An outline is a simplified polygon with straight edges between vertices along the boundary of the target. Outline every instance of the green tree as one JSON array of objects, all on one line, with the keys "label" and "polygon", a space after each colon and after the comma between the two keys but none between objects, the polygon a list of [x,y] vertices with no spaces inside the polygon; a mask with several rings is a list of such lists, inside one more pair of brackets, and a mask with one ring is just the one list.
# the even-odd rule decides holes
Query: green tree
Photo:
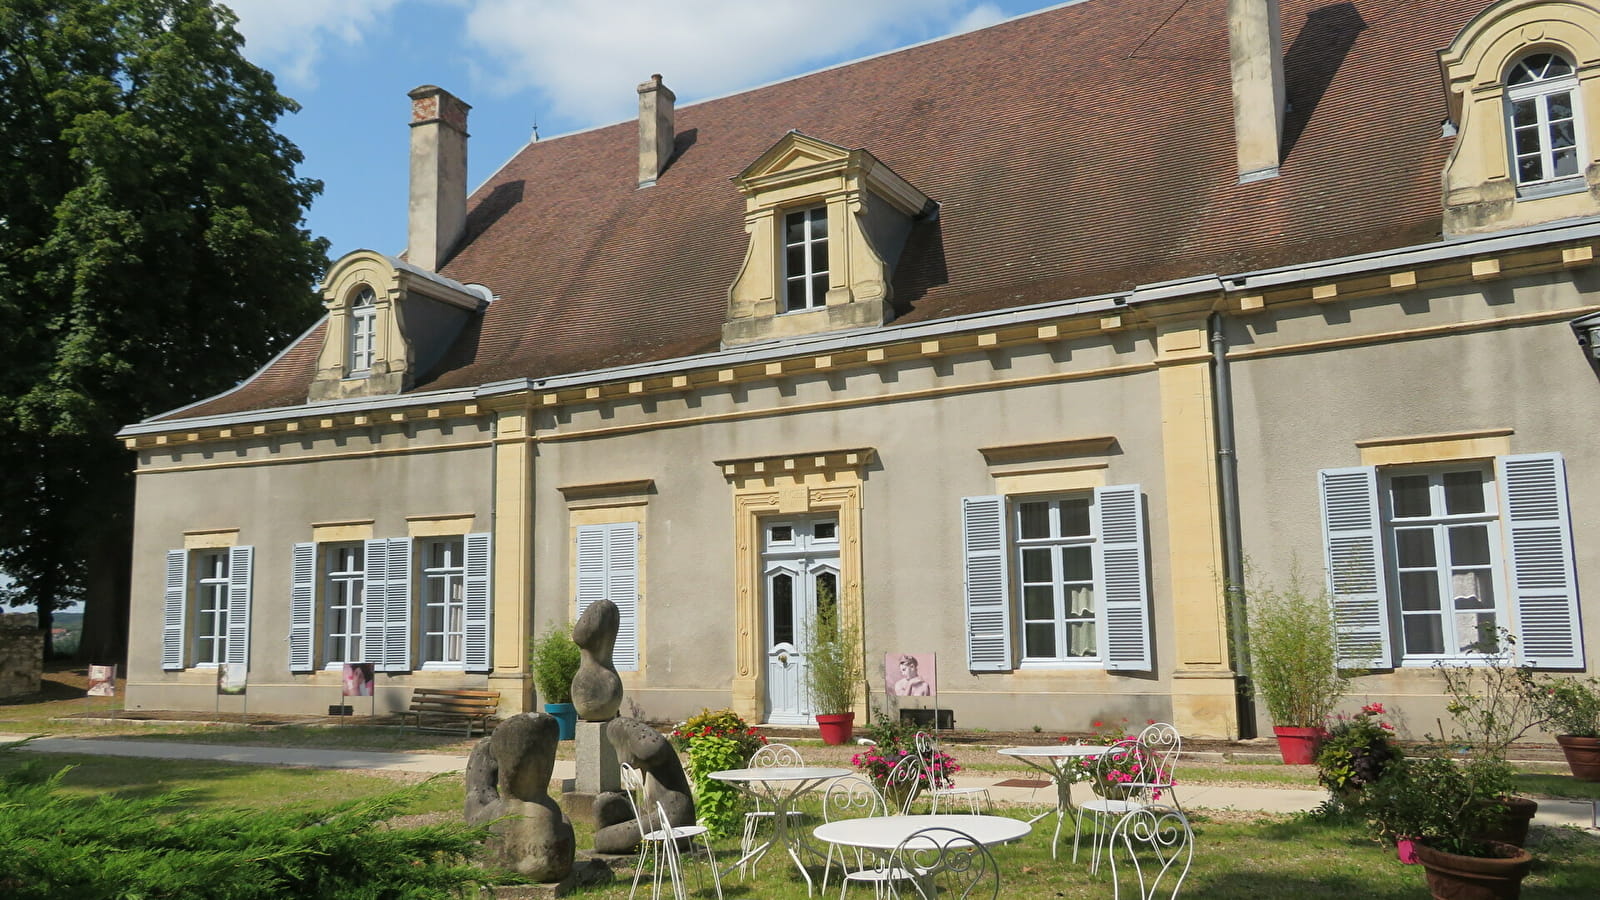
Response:
[{"label": "green tree", "polygon": [[0,309],[0,568],[14,580],[5,600],[38,602],[44,627],[50,610],[80,598],[87,603],[83,651],[101,659],[119,659],[125,635],[132,525],[133,459],[112,437],[119,427],[225,389],[244,378],[316,316],[314,283],[326,266],[326,243],[303,228],[303,213],[322,184],[295,175],[303,156],[273,125],[298,105],[277,92],[271,75],[242,58],[234,13],[204,0],[0,0]]}]

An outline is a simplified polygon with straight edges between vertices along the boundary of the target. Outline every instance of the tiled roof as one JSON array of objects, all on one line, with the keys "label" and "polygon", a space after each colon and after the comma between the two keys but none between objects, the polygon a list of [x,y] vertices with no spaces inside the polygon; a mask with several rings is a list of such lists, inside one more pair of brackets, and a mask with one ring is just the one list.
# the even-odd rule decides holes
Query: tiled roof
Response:
[{"label": "tiled roof", "polygon": [[[744,257],[743,200],[730,180],[791,128],[846,147],[864,147],[942,205],[937,223],[918,225],[895,276],[899,324],[1107,292],[1190,275],[1247,271],[1426,243],[1440,235],[1440,173],[1453,140],[1441,134],[1447,108],[1436,55],[1488,0],[1283,0],[1288,149],[1278,178],[1243,185],[1236,183],[1225,0],[1091,0],[677,110],[679,153],[654,188],[636,189],[637,126],[634,120],[529,145],[470,198],[467,243],[440,271],[458,282],[487,284],[499,297],[417,389],[456,388],[511,378],[549,376],[702,353],[717,348],[730,286]],[[184,412],[199,416],[302,401],[316,355],[296,348],[243,388]]]}]

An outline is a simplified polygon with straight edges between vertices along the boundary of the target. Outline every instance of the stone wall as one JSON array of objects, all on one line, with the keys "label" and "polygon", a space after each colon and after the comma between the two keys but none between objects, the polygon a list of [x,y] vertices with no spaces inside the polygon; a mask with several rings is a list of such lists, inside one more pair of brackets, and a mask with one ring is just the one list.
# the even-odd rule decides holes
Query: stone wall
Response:
[{"label": "stone wall", "polygon": [[38,629],[36,613],[0,614],[0,699],[37,692],[40,688],[43,660],[44,634]]}]

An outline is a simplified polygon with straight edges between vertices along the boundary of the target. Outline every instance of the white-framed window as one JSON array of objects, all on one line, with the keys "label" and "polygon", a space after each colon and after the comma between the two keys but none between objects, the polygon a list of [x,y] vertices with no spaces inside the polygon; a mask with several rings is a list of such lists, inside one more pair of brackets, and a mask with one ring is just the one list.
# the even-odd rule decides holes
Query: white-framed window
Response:
[{"label": "white-framed window", "polygon": [[1472,658],[1469,651],[1504,628],[1517,636],[1517,650],[1526,664],[1552,668],[1583,668],[1583,653],[1564,464],[1559,453],[1502,456],[1490,461],[1400,467],[1328,469],[1319,474],[1329,586],[1339,627],[1341,665],[1353,668],[1387,668]]},{"label": "white-framed window", "polygon": [[1045,499],[1023,499],[1012,502],[1020,612],[1021,663],[1099,659],[1093,530],[1091,525],[1092,495]]},{"label": "white-framed window", "polygon": [[796,311],[817,308],[825,305],[829,279],[828,223],[827,209],[825,205],[787,212],[784,218],[784,243],[785,311]]},{"label": "white-framed window", "polygon": [[236,546],[199,550],[174,549],[167,552],[165,569],[166,581],[163,609],[162,669],[177,670],[190,666],[248,665],[253,546]]},{"label": "white-framed window", "polygon": [[1498,630],[1507,620],[1500,601],[1499,524],[1493,478],[1486,464],[1438,469],[1399,468],[1382,472],[1385,539],[1399,620],[1402,659],[1409,662],[1466,656],[1471,652],[1485,652],[1496,645]]},{"label": "white-framed window", "polygon": [[429,539],[423,542],[421,550],[422,650],[421,656],[424,666],[439,664],[448,667],[459,667],[464,661],[466,634],[466,569],[463,537]]},{"label": "white-framed window", "polygon": [[362,286],[351,300],[349,316],[348,373],[353,375],[369,371],[372,367],[375,349],[376,319],[376,294],[370,286]]},{"label": "white-framed window", "polygon": [[370,662],[381,672],[408,672],[420,665],[480,672],[490,670],[492,538],[487,532],[434,538],[377,538],[358,542],[296,543],[293,548],[289,650],[291,672],[311,672],[318,666],[337,667],[346,662]]},{"label": "white-framed window", "polygon": [[363,654],[366,595],[366,565],[363,544],[352,542],[325,545],[324,550],[324,570],[322,600],[322,616],[324,636],[324,660],[329,665],[367,661]]},{"label": "white-framed window", "polygon": [[1017,667],[1090,665],[1112,671],[1152,671],[1151,611],[1146,566],[1146,535],[1142,496],[1139,485],[1119,485],[1065,496],[969,497],[962,500],[964,583],[968,638],[968,666],[973,671],[1008,671]]},{"label": "white-framed window", "polygon": [[230,583],[228,571],[228,554],[226,550],[197,551],[194,561],[195,612],[196,622],[193,630],[194,662],[198,666],[215,665],[226,661],[228,594]]},{"label": "white-framed window", "polygon": [[1515,180],[1520,190],[1537,196],[1542,188],[1559,189],[1561,181],[1582,180],[1578,153],[1581,124],[1578,82],[1571,62],[1557,53],[1535,52],[1522,57],[1511,68],[1506,77],[1505,100],[1508,136]]}]

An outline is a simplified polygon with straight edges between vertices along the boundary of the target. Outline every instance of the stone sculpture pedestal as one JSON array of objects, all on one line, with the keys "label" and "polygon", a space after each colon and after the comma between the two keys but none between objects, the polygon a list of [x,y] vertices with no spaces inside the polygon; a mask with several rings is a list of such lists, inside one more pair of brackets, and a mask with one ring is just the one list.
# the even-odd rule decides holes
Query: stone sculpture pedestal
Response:
[{"label": "stone sculpture pedestal", "polygon": [[576,727],[576,774],[573,790],[562,794],[561,801],[563,809],[570,818],[594,824],[593,801],[598,794],[621,790],[619,759],[615,749],[606,737],[604,722],[579,721]]}]

